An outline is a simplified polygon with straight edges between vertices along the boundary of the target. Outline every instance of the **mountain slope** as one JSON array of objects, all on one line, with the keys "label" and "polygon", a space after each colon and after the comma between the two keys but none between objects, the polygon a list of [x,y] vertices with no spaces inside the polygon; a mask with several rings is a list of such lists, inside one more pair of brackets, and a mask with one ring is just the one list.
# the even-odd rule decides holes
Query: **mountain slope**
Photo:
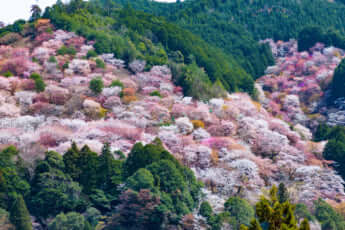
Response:
[{"label": "mountain slope", "polygon": [[[34,224],[50,230],[68,223],[82,226],[91,224],[102,229],[168,229],[194,227],[198,229],[208,228],[209,223],[219,227],[224,223],[232,226],[249,225],[249,220],[254,217],[253,210],[237,218],[233,208],[252,209],[261,194],[275,184],[284,183],[290,192],[290,202],[304,206],[304,214],[295,218],[302,220],[308,212],[310,221],[317,225],[316,218],[310,214],[308,208],[321,220],[343,220],[339,215],[335,217],[317,212],[320,202],[335,213],[326,202],[316,200],[322,198],[334,203],[345,201],[342,179],[320,156],[325,143],[312,142],[309,130],[297,125],[292,127],[287,123],[275,117],[244,93],[237,93],[205,102],[184,97],[179,87],[173,85],[171,71],[167,66],[153,66],[150,70],[130,74],[121,61],[108,54],[89,55],[95,48],[95,43],[68,31],[55,30],[48,20],[42,19],[34,24],[32,33],[9,45],[0,47],[1,62],[0,67],[5,76],[0,76],[0,98],[1,136],[0,169],[6,180],[0,180],[0,206],[10,212],[12,194],[22,195],[31,215],[36,217]],[[201,199],[212,206],[216,220],[205,220],[196,214]],[[232,199],[240,197],[239,206],[231,207]],[[17,218],[29,222],[28,212],[23,212],[24,218]],[[45,34],[49,27],[49,37]]]},{"label": "mountain slope", "polygon": [[[119,4],[123,6],[129,4],[134,8],[161,16],[163,16],[182,27],[199,35],[210,44],[216,46],[227,54],[233,56],[236,60],[254,79],[262,75],[266,67],[274,63],[269,47],[263,44],[259,44],[254,40],[252,35],[246,31],[244,27],[230,20],[220,20],[219,18],[213,17],[213,11],[210,17],[201,13],[203,11],[200,11],[200,17],[198,12],[190,9],[188,2],[186,2],[179,4],[167,4],[141,0],[136,1],[118,0],[113,0],[114,4]],[[97,0],[92,0],[97,4],[102,4],[106,6],[105,1]]]},{"label": "mountain slope", "polygon": [[[175,79],[184,89],[187,92],[196,87],[203,89],[190,94],[194,96],[202,92],[209,92],[208,88],[212,88],[212,83],[221,88],[223,87],[230,92],[239,91],[245,91],[252,95],[254,94],[253,80],[249,74],[239,65],[237,60],[242,61],[237,56],[233,56],[224,53],[218,48],[211,46],[199,37],[186,30],[155,16],[137,11],[130,7],[122,8],[100,8],[96,4],[84,2],[72,1],[71,5],[57,5],[46,10],[44,17],[51,19],[52,23],[59,28],[71,30],[79,33],[88,39],[95,40],[95,48],[98,53],[114,53],[116,57],[123,59],[128,64],[137,59],[144,59],[148,63],[147,68],[153,65],[157,64],[161,65],[170,63],[181,64],[178,69],[179,71],[178,75],[179,79]],[[195,63],[207,73],[206,77],[202,78],[196,74],[188,79],[183,63],[189,65]],[[178,61],[173,59],[179,56],[181,56]],[[201,97],[205,99],[211,95]]]}]

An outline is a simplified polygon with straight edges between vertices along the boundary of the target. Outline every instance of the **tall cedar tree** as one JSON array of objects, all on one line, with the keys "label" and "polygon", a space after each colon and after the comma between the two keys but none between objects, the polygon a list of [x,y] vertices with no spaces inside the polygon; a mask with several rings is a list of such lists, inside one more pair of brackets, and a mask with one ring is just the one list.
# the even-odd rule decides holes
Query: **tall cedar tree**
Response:
[{"label": "tall cedar tree", "polygon": [[21,230],[32,230],[32,226],[31,221],[30,214],[27,208],[24,200],[22,196],[21,195],[17,195],[15,198],[14,202],[12,206],[11,214],[10,218],[12,223],[16,226],[16,229]]}]

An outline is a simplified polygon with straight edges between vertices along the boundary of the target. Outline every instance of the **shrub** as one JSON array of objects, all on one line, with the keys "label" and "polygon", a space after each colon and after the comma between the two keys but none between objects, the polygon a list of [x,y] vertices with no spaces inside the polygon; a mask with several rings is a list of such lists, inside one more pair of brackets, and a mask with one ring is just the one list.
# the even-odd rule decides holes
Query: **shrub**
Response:
[{"label": "shrub", "polygon": [[205,128],[204,122],[200,120],[193,120],[190,122],[192,122],[194,129],[203,128]]},{"label": "shrub", "polygon": [[86,226],[86,222],[84,216],[78,213],[74,212],[70,212],[66,214],[62,213],[61,213],[55,217],[52,222],[48,225],[48,229],[51,230],[62,230],[66,229],[75,230],[79,230],[86,229],[85,224]]},{"label": "shrub", "polygon": [[94,57],[98,56],[97,55],[96,51],[94,50],[89,50],[87,53],[86,58],[87,56],[87,59]]},{"label": "shrub", "polygon": [[57,61],[55,57],[56,56],[50,56],[50,59],[49,57],[48,62],[53,63],[57,63]]},{"label": "shrub", "polygon": [[162,96],[159,91],[156,90],[152,92],[151,91],[150,96],[156,96],[162,98]]},{"label": "shrub", "polygon": [[66,62],[62,65],[62,68],[63,70],[68,69],[69,65],[69,62],[68,61]]},{"label": "shrub", "polygon": [[19,34],[15,33],[8,33],[6,34],[0,38],[0,44],[3,45],[8,45],[16,42],[21,39],[21,36]]},{"label": "shrub", "polygon": [[43,92],[45,89],[46,85],[41,77],[38,73],[35,73],[31,74],[30,78],[34,80],[35,82],[35,88],[37,92]]},{"label": "shrub", "polygon": [[97,68],[101,68],[104,69],[105,68],[105,64],[102,60],[98,58],[97,60],[96,58],[96,66]]},{"label": "shrub", "polygon": [[13,76],[13,73],[12,72],[8,70],[9,71],[7,71],[3,74],[4,75],[2,76],[9,77]]},{"label": "shrub", "polygon": [[110,87],[114,87],[118,86],[119,87],[124,88],[124,84],[119,80],[113,80],[111,84],[110,83]]},{"label": "shrub", "polygon": [[90,82],[89,87],[92,91],[93,92],[96,94],[97,94],[101,93],[104,87],[103,81],[101,77],[99,77],[92,79]]},{"label": "shrub", "polygon": [[199,210],[199,214],[204,217],[208,219],[213,215],[213,211],[211,206],[210,205],[207,201],[206,201],[202,202],[202,203]]},{"label": "shrub", "polygon": [[76,54],[76,51],[74,47],[70,47],[62,46],[58,51],[57,49],[57,54],[60,55],[72,55],[72,56]]},{"label": "shrub", "polygon": [[[320,223],[321,223],[322,227],[323,230],[331,229],[334,230],[344,230],[345,228],[345,221],[343,217],[332,208],[329,204],[324,201],[320,199],[316,201],[315,200],[314,206],[315,204],[315,216]],[[332,228],[328,227],[332,226]]]},{"label": "shrub", "polygon": [[230,224],[232,225],[233,229],[239,229],[239,228],[241,224],[248,225],[249,225],[250,221],[254,218],[255,214],[254,208],[245,200],[238,197],[230,197],[226,202],[224,206],[225,206],[225,210],[229,212],[230,214]]}]

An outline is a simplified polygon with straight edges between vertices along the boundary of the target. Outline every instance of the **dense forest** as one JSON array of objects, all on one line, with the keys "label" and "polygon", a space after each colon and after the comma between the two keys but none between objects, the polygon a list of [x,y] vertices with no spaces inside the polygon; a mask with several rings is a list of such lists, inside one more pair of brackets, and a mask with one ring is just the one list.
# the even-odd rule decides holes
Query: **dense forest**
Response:
[{"label": "dense forest", "polygon": [[[204,39],[214,45],[221,48],[226,52],[241,57],[240,63],[248,72],[257,77],[263,74],[265,64],[271,61],[267,57],[265,48],[254,42],[261,39],[272,38],[275,40],[286,40],[301,37],[300,41],[301,50],[306,50],[315,44],[315,42],[321,42],[342,48],[344,46],[345,24],[341,18],[345,18],[345,6],[341,3],[322,0],[305,0],[301,1],[293,0],[266,1],[260,0],[248,1],[250,0],[238,0],[234,1],[226,0],[187,0],[187,1],[168,4],[164,4],[146,0],[139,0],[133,1],[123,0],[113,1],[123,5],[130,4],[135,8],[158,15],[165,16],[171,21],[199,35]],[[312,31],[307,29],[307,33],[312,35],[307,37],[312,39],[304,42],[303,37],[306,31],[300,35],[300,32],[310,26],[315,27]],[[105,4],[110,1],[94,0]]]},{"label": "dense forest", "polygon": [[[87,146],[80,149],[74,144],[62,157],[59,153],[51,151],[46,152],[45,159],[36,161],[34,171],[30,170],[30,165],[22,160],[17,149],[13,146],[6,148],[0,152],[0,225],[12,230],[12,223],[18,230],[32,230],[30,215],[35,216],[36,220],[50,230],[74,229],[79,230],[102,229],[175,229],[176,225],[184,229],[189,229],[188,214],[197,209],[200,198],[202,183],[197,181],[192,171],[178,162],[169,152],[164,149],[158,138],[152,143],[144,146],[140,143],[135,144],[127,158],[119,151],[115,152],[116,160],[110,150],[108,143],[104,145],[102,152],[99,156]],[[278,229],[286,227],[293,229],[305,230],[309,229],[308,221],[319,220],[323,225],[336,227],[331,229],[343,230],[345,225],[342,217],[325,202],[321,200],[315,201],[315,211],[311,214],[305,205],[301,204],[294,205],[289,202],[289,194],[283,183],[278,188],[273,185],[268,197],[264,197],[253,207],[245,200],[238,197],[229,197],[224,206],[224,212],[215,214],[208,202],[202,202],[198,212],[204,217],[212,230],[219,230],[224,223],[228,223],[235,229],[247,229],[254,230],[261,229],[260,224],[274,226]],[[298,228],[298,219],[304,219]]]},{"label": "dense forest", "polygon": [[[224,52],[219,48],[211,45],[198,36],[172,23],[167,22],[164,18],[134,10],[130,5],[122,7],[115,4],[110,4],[106,7],[102,7],[96,2],[85,2],[76,0],[67,5],[57,4],[44,12],[43,17],[51,19],[54,25],[58,28],[74,31],[90,40],[95,40],[96,53],[114,53],[116,57],[125,60],[127,64],[136,59],[144,59],[147,63],[147,69],[154,65],[169,64],[174,73],[175,82],[183,87],[185,93],[200,99],[205,99],[217,95],[224,89],[230,92],[239,91],[245,91],[254,96],[254,79],[261,74],[267,66],[274,62],[268,45],[260,45],[252,40],[245,40],[249,35],[242,30],[236,30],[237,35],[233,42],[240,41],[237,48],[230,52]],[[17,28],[4,28],[1,32],[12,31]]]}]

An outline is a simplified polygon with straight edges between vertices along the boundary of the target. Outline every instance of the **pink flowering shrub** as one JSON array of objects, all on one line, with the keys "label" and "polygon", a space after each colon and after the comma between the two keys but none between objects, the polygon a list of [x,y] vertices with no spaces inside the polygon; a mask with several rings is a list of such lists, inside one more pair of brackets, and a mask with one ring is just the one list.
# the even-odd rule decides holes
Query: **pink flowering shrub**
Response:
[{"label": "pink flowering shrub", "polygon": [[100,129],[105,132],[111,134],[115,134],[130,140],[133,141],[140,139],[142,132],[142,130],[130,125],[126,124],[125,124],[122,122],[115,122],[105,126],[101,127]]},{"label": "pink flowering shrub", "polygon": [[212,149],[217,149],[226,148],[232,144],[233,142],[232,143],[231,139],[223,137],[212,137],[207,139],[206,139],[201,142],[202,145],[205,145]]},{"label": "pink flowering shrub", "polygon": [[37,44],[42,44],[44,42],[54,38],[54,35],[50,33],[44,32],[35,37],[35,42],[37,42]]}]

